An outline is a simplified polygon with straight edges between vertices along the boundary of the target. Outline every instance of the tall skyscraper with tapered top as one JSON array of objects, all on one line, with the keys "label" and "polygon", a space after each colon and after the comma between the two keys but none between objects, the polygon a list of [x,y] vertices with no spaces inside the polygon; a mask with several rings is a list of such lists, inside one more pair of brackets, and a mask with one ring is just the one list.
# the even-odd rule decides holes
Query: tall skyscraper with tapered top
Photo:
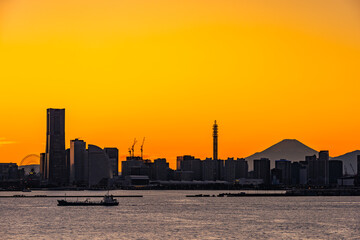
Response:
[{"label": "tall skyscraper with tapered top", "polygon": [[66,158],[65,153],[65,109],[47,109],[47,130],[46,153],[46,177],[49,181],[49,183],[54,184],[59,186],[66,185],[68,181],[67,170]]},{"label": "tall skyscraper with tapered top", "polygon": [[213,160],[218,160],[218,126],[216,122],[216,119],[213,126]]}]

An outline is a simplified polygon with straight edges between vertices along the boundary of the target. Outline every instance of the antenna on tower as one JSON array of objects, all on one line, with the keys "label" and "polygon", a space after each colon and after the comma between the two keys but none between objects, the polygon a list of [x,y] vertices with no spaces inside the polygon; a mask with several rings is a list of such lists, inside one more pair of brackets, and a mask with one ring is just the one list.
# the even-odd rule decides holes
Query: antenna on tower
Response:
[{"label": "antenna on tower", "polygon": [[216,119],[213,126],[213,160],[218,160],[218,126],[216,122]]},{"label": "antenna on tower", "polygon": [[141,149],[141,159],[143,159],[143,147],[145,139],[145,138],[144,136],[143,141],[141,147],[140,151]]}]

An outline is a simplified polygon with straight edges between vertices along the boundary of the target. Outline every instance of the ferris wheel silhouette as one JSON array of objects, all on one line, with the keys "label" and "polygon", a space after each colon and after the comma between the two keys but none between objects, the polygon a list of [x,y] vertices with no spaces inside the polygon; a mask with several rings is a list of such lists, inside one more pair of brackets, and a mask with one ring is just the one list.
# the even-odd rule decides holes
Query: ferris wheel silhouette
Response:
[{"label": "ferris wheel silhouette", "polygon": [[40,164],[40,156],[36,154],[30,154],[26,156],[21,160],[21,161],[19,165],[19,166],[28,165]]}]

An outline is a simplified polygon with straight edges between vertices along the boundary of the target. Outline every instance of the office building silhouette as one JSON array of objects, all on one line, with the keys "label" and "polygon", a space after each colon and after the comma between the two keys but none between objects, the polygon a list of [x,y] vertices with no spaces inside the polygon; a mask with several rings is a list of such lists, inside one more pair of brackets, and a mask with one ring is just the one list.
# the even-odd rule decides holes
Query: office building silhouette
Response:
[{"label": "office building silhouette", "polygon": [[109,159],[111,169],[112,173],[112,176],[118,176],[118,169],[119,165],[118,160],[118,149],[116,148],[104,148],[104,150],[107,155]]},{"label": "office building silhouette", "polygon": [[51,109],[47,109],[47,133],[46,146],[45,167],[46,165],[45,174],[46,178],[50,184],[58,185],[59,186],[66,185],[68,182],[67,168],[65,152],[65,109]]},{"label": "office building silhouette", "polygon": [[264,184],[267,185],[271,184],[270,183],[270,160],[266,158],[260,158],[262,159],[254,160],[254,178],[258,179],[262,179]]},{"label": "office building silhouette", "polygon": [[340,160],[330,160],[329,163],[329,184],[332,185],[337,185],[337,179],[343,177],[343,162]]},{"label": "office building silhouette", "polygon": [[88,158],[86,148],[86,142],[82,140],[76,139],[70,141],[70,184],[83,185],[88,185]]},{"label": "office building silhouette", "polygon": [[291,161],[285,160],[286,159],[283,159],[275,161],[275,168],[280,170],[281,172],[281,179],[279,179],[281,184],[288,185],[292,184],[291,183]]}]

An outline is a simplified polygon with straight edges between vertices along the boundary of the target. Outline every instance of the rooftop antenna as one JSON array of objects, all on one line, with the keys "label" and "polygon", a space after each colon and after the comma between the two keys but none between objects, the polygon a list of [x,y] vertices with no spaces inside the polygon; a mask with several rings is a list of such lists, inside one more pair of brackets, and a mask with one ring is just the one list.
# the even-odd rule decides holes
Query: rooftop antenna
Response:
[{"label": "rooftop antenna", "polygon": [[143,159],[143,147],[145,139],[145,138],[144,136],[143,141],[141,147],[141,159]]}]

